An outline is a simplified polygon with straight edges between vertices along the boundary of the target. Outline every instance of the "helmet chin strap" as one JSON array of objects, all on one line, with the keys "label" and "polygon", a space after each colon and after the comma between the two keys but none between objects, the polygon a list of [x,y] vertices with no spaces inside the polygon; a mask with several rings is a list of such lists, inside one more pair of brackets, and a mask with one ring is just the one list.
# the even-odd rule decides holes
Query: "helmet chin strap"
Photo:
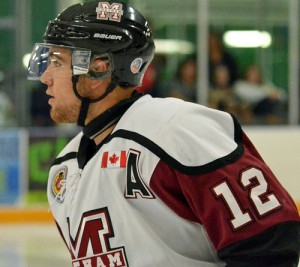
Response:
[{"label": "helmet chin strap", "polygon": [[73,90],[77,98],[81,100],[81,105],[79,114],[77,122],[77,125],[83,127],[85,126],[85,122],[88,112],[89,106],[92,102],[93,103],[97,102],[103,99],[110,93],[114,90],[118,83],[116,78],[113,76],[112,75],[112,80],[110,84],[103,95],[95,99],[91,99],[84,97],[83,97],[78,93],[77,88],[77,84],[79,79],[79,75],[73,75],[72,78]]}]

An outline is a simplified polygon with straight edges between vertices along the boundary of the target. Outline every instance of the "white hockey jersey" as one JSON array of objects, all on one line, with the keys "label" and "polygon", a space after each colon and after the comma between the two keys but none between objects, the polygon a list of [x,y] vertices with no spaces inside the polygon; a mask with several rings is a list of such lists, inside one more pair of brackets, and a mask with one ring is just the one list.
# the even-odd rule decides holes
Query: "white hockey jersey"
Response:
[{"label": "white hockey jersey", "polygon": [[[83,134],[79,134],[67,145],[54,162],[50,170],[48,185],[48,197],[51,209],[61,235],[71,254],[73,267],[103,267],[108,266],[155,267],[278,266],[267,264],[273,248],[279,255],[299,249],[299,240],[294,240],[294,248],[284,248],[291,243],[290,236],[299,231],[299,217],[293,201],[276,179],[245,135],[238,124],[229,114],[172,98],[160,99],[145,95],[136,101],[125,113],[118,122],[112,133],[98,146],[96,151],[81,170],[79,166]],[[266,258],[266,265],[243,265],[243,260],[247,263],[257,260],[257,255],[259,259]],[[268,242],[263,242],[269,236]]]}]

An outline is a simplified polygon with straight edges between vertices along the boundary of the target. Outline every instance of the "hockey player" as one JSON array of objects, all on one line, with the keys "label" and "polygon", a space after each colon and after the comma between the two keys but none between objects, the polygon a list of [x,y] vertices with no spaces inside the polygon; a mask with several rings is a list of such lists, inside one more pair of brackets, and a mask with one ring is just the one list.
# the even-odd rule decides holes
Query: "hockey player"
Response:
[{"label": "hockey player", "polygon": [[96,1],[70,6],[48,24],[44,37],[44,43],[35,44],[29,66],[28,79],[39,79],[48,86],[46,93],[50,96],[51,118],[56,122],[76,123],[83,127],[81,132],[62,150],[51,166],[48,185],[48,199],[59,231],[71,255],[73,267],[98,267],[111,266],[154,267],[271,266],[297,266],[299,255],[299,215],[291,197],[274,176],[241,128],[236,119],[229,114],[172,98],[161,99],[137,93],[136,86],[140,85],[145,71],[154,56],[153,37],[146,19],[135,9],[119,1],[108,2]]}]

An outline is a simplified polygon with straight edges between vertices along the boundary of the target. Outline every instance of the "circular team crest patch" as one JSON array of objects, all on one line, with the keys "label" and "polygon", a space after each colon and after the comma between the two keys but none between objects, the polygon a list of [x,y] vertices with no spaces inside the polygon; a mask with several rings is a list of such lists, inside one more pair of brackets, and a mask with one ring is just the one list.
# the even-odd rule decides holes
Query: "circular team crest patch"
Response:
[{"label": "circular team crest patch", "polygon": [[66,185],[65,187],[66,182],[67,172],[67,168],[66,166],[62,166],[56,173],[53,180],[52,185],[52,192],[57,202],[61,203],[63,202],[66,190]]},{"label": "circular team crest patch", "polygon": [[142,58],[137,58],[133,60],[130,67],[131,71],[131,72],[135,74],[139,72],[142,66],[143,62]]}]

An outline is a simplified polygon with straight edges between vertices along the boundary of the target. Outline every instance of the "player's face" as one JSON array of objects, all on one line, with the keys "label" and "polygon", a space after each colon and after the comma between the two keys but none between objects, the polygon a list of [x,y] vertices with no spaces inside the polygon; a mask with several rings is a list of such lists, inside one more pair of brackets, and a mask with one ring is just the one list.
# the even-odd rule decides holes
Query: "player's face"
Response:
[{"label": "player's face", "polygon": [[68,122],[73,123],[77,122],[81,102],[75,95],[73,91],[71,77],[72,79],[71,58],[71,51],[68,49],[55,47],[50,49],[49,64],[46,70],[43,74],[40,79],[42,83],[45,83],[48,87],[45,93],[51,97],[48,102],[51,107],[50,115],[53,120],[57,123],[64,123]]}]

